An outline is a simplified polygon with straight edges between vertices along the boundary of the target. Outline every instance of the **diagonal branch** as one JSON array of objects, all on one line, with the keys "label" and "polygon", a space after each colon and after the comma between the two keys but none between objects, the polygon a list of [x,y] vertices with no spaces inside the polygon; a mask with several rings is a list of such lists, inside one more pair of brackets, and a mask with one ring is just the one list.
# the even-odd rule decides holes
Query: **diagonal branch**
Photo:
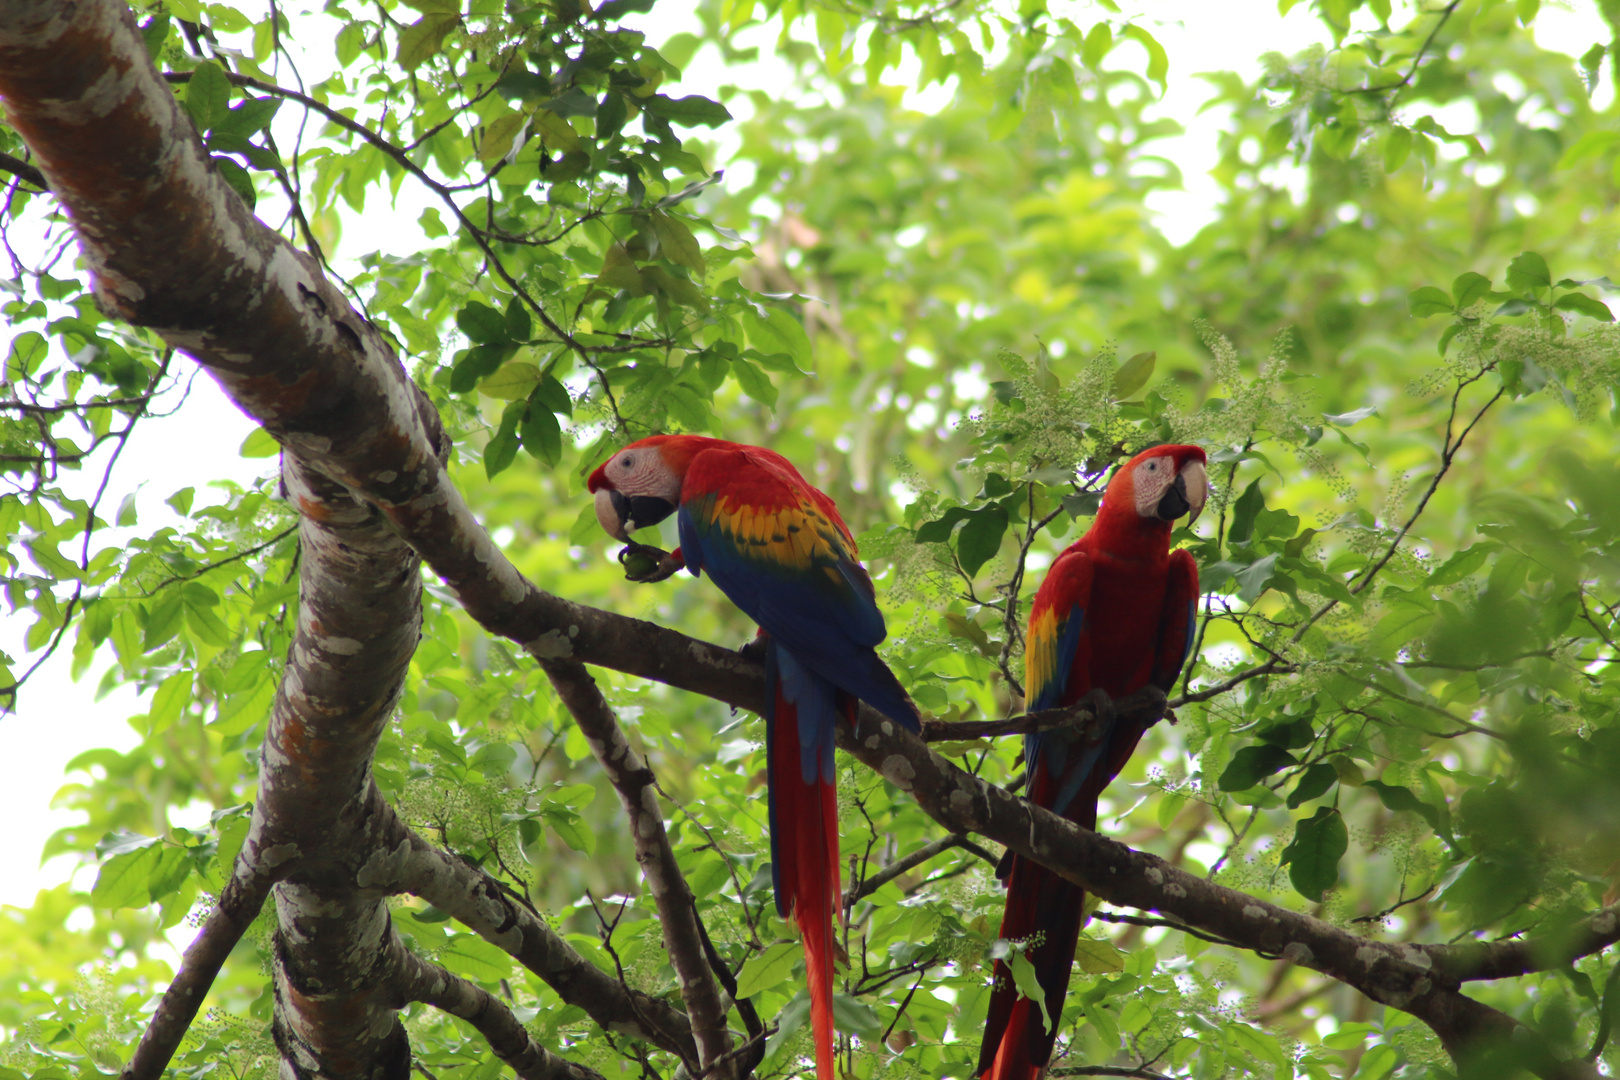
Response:
[{"label": "diagonal branch", "polygon": [[949,850],[960,848],[976,856],[994,866],[1000,860],[964,835],[953,833],[928,844],[895,861],[848,890],[843,898],[843,905],[846,912],[858,901],[874,893],[890,882]]},{"label": "diagonal branch", "polygon": [[180,969],[166,990],[124,1073],[125,1077],[157,1077],[175,1053],[225,962],[257,916],[269,894],[272,882],[268,876],[238,874],[229,879],[205,925],[184,952]]},{"label": "diagonal branch", "polygon": [[663,1001],[629,989],[578,953],[533,909],[515,900],[494,877],[434,846],[398,821],[384,848],[368,862],[361,884],[419,896],[511,955],[550,986],[564,1002],[580,1007],[603,1029],[644,1039],[686,1060],[698,1060],[687,1017]]},{"label": "diagonal branch", "polygon": [[497,1057],[515,1073],[519,1080],[603,1080],[601,1074],[585,1066],[562,1059],[537,1044],[507,1006],[483,989],[400,947],[396,960],[404,994],[409,1000],[420,1001],[465,1020],[482,1034]]},{"label": "diagonal branch", "polygon": [[578,725],[625,807],[638,862],[655,902],[665,946],[686,1003],[702,1069],[707,1073],[732,1050],[726,1023],[726,1007],[719,994],[706,952],[693,894],[677,862],[664,825],[651,769],[626,739],[610,706],[584,665],[568,660],[542,660],[540,664]]}]

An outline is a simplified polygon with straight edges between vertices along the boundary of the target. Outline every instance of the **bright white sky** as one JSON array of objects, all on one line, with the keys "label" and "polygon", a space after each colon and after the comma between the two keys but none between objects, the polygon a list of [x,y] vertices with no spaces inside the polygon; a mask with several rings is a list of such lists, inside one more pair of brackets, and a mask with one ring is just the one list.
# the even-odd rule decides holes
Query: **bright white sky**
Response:
[{"label": "bright white sky", "polygon": [[[127,687],[97,702],[93,691],[106,663],[97,663],[81,683],[71,681],[66,647],[25,687],[20,714],[0,720],[0,842],[0,904],[27,905],[38,889],[62,882],[74,869],[66,857],[35,869],[44,841],[55,830],[76,823],[80,815],[47,807],[65,781],[64,764],[85,749],[105,745],[127,751],[139,742],[126,720],[146,707]],[[1172,241],[1184,242],[1211,218],[1217,188],[1207,175],[1226,110],[1197,113],[1210,91],[1196,73],[1229,69],[1253,78],[1265,51],[1295,52],[1321,36],[1308,4],[1300,4],[1286,17],[1279,17],[1274,0],[1189,0],[1132,4],[1156,20],[1178,11],[1181,22],[1154,30],[1170,57],[1169,85],[1161,109],[1187,127],[1187,135],[1158,143],[1158,151],[1180,163],[1188,189],[1149,200],[1161,228]],[[197,487],[199,504],[224,498],[205,486],[224,477],[246,483],[273,471],[274,461],[239,459],[234,451],[254,427],[205,376],[197,378],[190,399],[173,418],[146,420],[118,463],[104,507],[115,509],[126,492],[137,491],[143,529],[168,512],[161,502],[182,487]],[[406,185],[395,209],[373,202],[364,216],[347,218],[338,265],[376,249],[404,255],[422,246],[415,221],[427,202]],[[1607,35],[1591,0],[1560,6],[1545,4],[1536,25],[1540,44],[1578,55]],[[712,52],[696,56],[678,92],[714,94],[722,82],[771,89],[781,86],[780,68],[767,60],[742,68],[723,69]],[[691,25],[692,0],[665,0],[639,23],[656,43]],[[21,659],[22,619],[0,625],[0,648]],[[914,108],[941,108],[947,103],[938,92],[913,98]],[[754,41],[768,58],[775,32],[758,32]],[[207,820],[203,811],[175,824],[195,824]],[[0,356],[4,354],[10,331],[0,326]],[[322,75],[313,63],[304,69],[306,79]],[[93,881],[93,870],[79,872],[85,888]],[[98,468],[85,470],[83,478],[100,478]]]}]

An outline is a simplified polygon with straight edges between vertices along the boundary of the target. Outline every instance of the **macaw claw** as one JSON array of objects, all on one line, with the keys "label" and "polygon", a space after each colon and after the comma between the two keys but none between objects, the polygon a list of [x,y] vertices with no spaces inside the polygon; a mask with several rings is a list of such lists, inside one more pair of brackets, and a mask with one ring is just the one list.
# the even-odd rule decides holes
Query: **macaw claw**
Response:
[{"label": "macaw claw", "polygon": [[624,569],[627,580],[638,583],[650,583],[666,580],[682,568],[683,562],[656,546],[640,544],[632,541],[620,550],[617,557]]}]

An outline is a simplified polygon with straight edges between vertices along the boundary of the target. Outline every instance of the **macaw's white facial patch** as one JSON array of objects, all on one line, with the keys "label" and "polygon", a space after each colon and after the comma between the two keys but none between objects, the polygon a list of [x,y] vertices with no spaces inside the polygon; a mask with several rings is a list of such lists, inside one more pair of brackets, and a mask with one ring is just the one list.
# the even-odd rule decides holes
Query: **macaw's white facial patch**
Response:
[{"label": "macaw's white facial patch", "polygon": [[646,496],[661,498],[672,503],[679,501],[681,478],[675,475],[658,451],[650,447],[633,447],[623,450],[610,461],[605,471],[607,479],[613,487],[627,497]]},{"label": "macaw's white facial patch", "polygon": [[1138,514],[1143,517],[1156,517],[1161,499],[1176,477],[1176,467],[1174,458],[1168,455],[1149,458],[1140,462],[1135,466],[1132,479],[1134,502]]}]

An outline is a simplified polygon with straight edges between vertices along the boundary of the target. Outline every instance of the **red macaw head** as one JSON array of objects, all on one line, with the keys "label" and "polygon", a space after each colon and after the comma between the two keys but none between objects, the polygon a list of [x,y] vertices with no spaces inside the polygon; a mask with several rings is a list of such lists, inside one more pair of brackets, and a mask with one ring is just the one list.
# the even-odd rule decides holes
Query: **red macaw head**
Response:
[{"label": "red macaw head", "polygon": [[1130,460],[1111,480],[1104,495],[1103,505],[1116,513],[1133,514],[1137,517],[1168,522],[1190,513],[1188,526],[1198,517],[1206,501],[1208,486],[1205,451],[1201,447],[1189,445],[1160,445],[1143,451]]},{"label": "red macaw head", "polygon": [[624,540],[635,530],[656,524],[675,511],[680,501],[682,486],[692,459],[703,449],[724,444],[719,440],[699,436],[677,435],[654,435],[634,442],[620,450],[590,474],[587,487],[595,496],[595,509],[600,525],[613,537]]}]

